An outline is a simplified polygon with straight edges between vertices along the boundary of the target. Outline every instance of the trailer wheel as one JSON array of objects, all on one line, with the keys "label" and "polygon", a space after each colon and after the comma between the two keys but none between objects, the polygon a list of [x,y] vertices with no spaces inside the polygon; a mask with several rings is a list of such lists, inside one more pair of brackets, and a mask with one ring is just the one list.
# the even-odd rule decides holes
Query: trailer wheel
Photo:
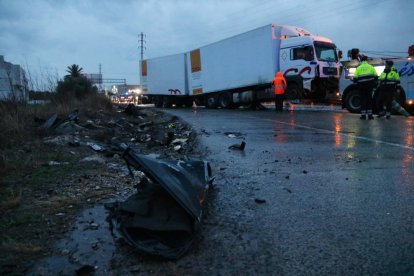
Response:
[{"label": "trailer wheel", "polygon": [[345,100],[345,105],[348,111],[352,113],[360,113],[361,109],[361,103],[360,94],[358,90],[356,89],[351,89],[347,94]]},{"label": "trailer wheel", "polygon": [[217,97],[213,95],[210,95],[206,97],[206,107],[212,109],[217,108]]},{"label": "trailer wheel", "polygon": [[221,93],[218,100],[218,103],[221,108],[231,108],[233,107],[232,98],[231,99],[232,94],[230,93]]}]

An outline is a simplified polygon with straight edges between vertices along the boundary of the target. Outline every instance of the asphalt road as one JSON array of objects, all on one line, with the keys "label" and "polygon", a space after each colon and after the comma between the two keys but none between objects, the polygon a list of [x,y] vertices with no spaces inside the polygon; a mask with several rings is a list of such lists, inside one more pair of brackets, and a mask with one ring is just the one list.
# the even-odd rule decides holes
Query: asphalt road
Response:
[{"label": "asphalt road", "polygon": [[[192,253],[182,261],[186,273],[224,275],[414,275],[414,117],[393,116],[390,121],[384,118],[367,121],[360,120],[358,115],[328,107],[323,110],[296,110],[277,113],[273,110],[258,111],[242,110],[210,110],[199,108],[194,112],[190,109],[168,109],[167,112],[178,116],[193,126],[199,134],[201,143],[208,153],[206,159],[210,161],[216,176],[214,194],[203,230],[204,239]],[[232,144],[240,144],[243,139],[247,143],[244,151],[228,149]]]}]

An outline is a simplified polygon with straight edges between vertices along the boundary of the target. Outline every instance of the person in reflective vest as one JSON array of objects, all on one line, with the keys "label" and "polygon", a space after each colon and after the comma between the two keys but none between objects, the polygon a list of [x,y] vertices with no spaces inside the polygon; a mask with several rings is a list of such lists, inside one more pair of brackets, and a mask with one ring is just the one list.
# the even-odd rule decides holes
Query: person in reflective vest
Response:
[{"label": "person in reflective vest", "polygon": [[285,95],[285,91],[287,86],[287,83],[285,78],[281,72],[277,72],[277,73],[274,79],[273,78],[273,83],[275,98],[275,107],[276,111],[283,111],[283,103]]},{"label": "person in reflective vest", "polygon": [[377,117],[381,117],[385,115],[387,119],[390,119],[392,104],[393,99],[396,93],[397,86],[400,82],[400,78],[398,73],[393,66],[393,61],[386,61],[386,65],[384,70],[381,74],[379,78],[380,82],[379,88],[379,107],[380,109]]},{"label": "person in reflective vest", "polygon": [[372,111],[373,105],[372,95],[374,87],[376,87],[378,76],[376,72],[374,67],[367,62],[367,57],[362,55],[361,60],[361,64],[357,68],[354,75],[353,80],[357,85],[360,94],[361,102],[361,114],[360,119],[366,119],[368,114],[368,119],[373,119]]}]

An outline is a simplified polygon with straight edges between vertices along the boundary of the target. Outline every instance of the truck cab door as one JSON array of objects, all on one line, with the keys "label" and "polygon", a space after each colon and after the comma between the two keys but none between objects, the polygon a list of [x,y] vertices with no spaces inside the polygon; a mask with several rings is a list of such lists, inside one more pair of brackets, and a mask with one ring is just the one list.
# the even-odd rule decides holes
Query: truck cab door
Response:
[{"label": "truck cab door", "polygon": [[285,48],[281,50],[280,57],[280,67],[282,72],[284,72],[285,76],[296,76],[301,77],[305,79],[314,78],[315,76],[315,71],[314,52],[312,46],[298,46],[300,47]]}]

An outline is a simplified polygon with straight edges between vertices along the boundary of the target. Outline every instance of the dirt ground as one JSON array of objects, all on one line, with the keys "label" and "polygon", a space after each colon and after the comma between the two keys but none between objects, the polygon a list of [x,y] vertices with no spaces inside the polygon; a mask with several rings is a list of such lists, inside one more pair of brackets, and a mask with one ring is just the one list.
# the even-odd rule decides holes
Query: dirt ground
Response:
[{"label": "dirt ground", "polygon": [[27,272],[29,264],[50,253],[55,242],[71,229],[74,221],[81,211],[104,199],[111,198],[131,187],[131,178],[125,170],[125,162],[122,158],[122,150],[119,145],[130,145],[143,154],[155,154],[168,159],[184,159],[188,157],[201,157],[202,153],[198,150],[196,135],[189,127],[177,118],[166,115],[152,108],[124,107],[117,106],[115,112],[96,111],[92,118],[73,118],[46,128],[44,122],[34,124],[35,128],[43,128],[44,133],[35,139],[28,139],[21,147],[4,151],[2,156],[9,156],[12,164],[8,164],[6,171],[1,172],[0,185],[0,275],[21,275]]}]

